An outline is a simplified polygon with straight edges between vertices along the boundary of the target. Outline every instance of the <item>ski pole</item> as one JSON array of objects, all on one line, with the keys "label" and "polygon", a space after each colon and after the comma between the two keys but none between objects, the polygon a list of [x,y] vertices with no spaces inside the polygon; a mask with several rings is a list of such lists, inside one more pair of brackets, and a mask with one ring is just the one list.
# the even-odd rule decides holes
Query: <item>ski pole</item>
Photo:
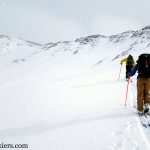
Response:
[{"label": "ski pole", "polygon": [[128,90],[129,85],[130,81],[130,77],[128,77],[128,80],[126,93],[125,106],[126,107],[127,100]]},{"label": "ski pole", "polygon": [[118,80],[120,79],[121,70],[122,68],[122,63],[120,68]]}]

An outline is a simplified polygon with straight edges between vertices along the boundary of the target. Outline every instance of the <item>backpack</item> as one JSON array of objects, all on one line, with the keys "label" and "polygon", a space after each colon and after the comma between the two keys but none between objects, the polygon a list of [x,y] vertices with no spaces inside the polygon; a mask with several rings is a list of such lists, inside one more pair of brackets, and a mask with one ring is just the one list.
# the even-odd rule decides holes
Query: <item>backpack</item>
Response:
[{"label": "backpack", "polygon": [[132,66],[133,66],[133,58],[130,54],[127,59],[127,63],[125,64]]},{"label": "backpack", "polygon": [[141,54],[139,57],[137,62],[138,62],[139,67],[138,68],[138,72],[140,77],[149,78],[150,78],[150,54]]}]

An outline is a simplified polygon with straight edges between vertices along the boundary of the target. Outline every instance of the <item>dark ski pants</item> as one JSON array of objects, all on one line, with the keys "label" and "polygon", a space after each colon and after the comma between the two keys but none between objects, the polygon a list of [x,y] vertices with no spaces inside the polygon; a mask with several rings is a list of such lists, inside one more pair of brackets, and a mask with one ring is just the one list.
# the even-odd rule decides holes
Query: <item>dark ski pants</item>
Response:
[{"label": "dark ski pants", "polygon": [[128,79],[128,73],[130,73],[132,68],[133,68],[133,65],[128,65],[127,63],[126,68],[126,79]]},{"label": "dark ski pants", "polygon": [[137,105],[138,111],[143,111],[143,105],[147,103],[149,103],[150,105],[150,78],[143,78],[139,77],[137,81]]}]

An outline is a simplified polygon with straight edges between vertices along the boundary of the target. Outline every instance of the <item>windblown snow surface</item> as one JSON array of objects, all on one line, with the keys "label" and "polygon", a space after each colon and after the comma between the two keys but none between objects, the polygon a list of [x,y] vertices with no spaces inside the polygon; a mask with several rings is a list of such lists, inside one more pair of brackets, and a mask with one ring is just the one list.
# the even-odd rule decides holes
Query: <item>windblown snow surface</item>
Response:
[{"label": "windblown snow surface", "polygon": [[136,106],[136,77],[131,78],[134,81],[129,84],[129,90],[126,108],[124,105],[127,85],[125,78],[125,64],[121,70],[120,80],[119,78],[120,65],[119,61],[130,54],[132,54],[136,60],[140,53],[150,52],[149,48],[150,42],[149,38],[150,32],[148,27],[138,31],[129,31],[116,36],[107,37],[98,35],[85,38],[81,38],[71,42],[66,42],[50,43],[43,45],[26,41],[22,39],[12,38],[5,36],[0,36],[0,122],[0,143],[7,144],[28,144],[28,149],[33,150],[144,150],[150,150],[150,128],[142,128],[134,106]]}]

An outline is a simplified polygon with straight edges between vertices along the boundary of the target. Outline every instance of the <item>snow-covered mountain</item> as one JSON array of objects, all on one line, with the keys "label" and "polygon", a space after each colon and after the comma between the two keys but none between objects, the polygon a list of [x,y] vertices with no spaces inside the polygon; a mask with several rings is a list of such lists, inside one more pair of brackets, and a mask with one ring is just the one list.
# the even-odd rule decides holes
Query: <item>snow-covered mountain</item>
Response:
[{"label": "snow-covered mountain", "polygon": [[[133,49],[135,49],[139,47],[137,46],[143,44],[143,49],[145,45],[145,48],[150,46],[150,26],[148,26],[140,30],[134,31],[127,31],[120,34],[110,36],[98,35],[93,35],[86,37],[79,38],[77,39],[73,42],[65,41],[66,42],[51,43],[48,45],[47,46],[45,49],[49,49],[53,47],[56,47],[60,45],[68,46],[67,49],[70,49],[70,46],[76,43],[78,49],[80,46],[84,46],[88,45],[92,47],[96,47],[105,44],[107,44],[108,47],[108,44],[117,44],[122,45],[127,44],[128,48],[127,46],[126,50]],[[64,47],[64,50],[66,50],[66,47]]]},{"label": "snow-covered mountain", "polygon": [[[18,56],[21,57],[28,54],[29,55],[31,55],[34,51],[36,52],[38,52],[38,48],[40,48],[43,46],[40,44],[28,41],[18,38],[13,38],[8,36],[2,35],[0,35],[0,57],[3,58],[3,56],[8,57],[6,56],[12,55],[17,58]],[[32,53],[31,51],[29,54],[28,49],[31,49],[32,47]],[[35,50],[36,48],[36,51]]]},{"label": "snow-covered mountain", "polygon": [[115,60],[113,59],[119,58],[135,51],[140,51],[142,50],[150,47],[150,26],[148,26],[140,30],[124,32],[120,34],[110,36],[96,35],[90,35],[92,36],[78,38],[74,41],[65,41],[54,43],[50,43],[44,44],[44,45],[28,41],[18,38],[12,38],[8,36],[1,35],[0,38],[0,56],[2,61],[4,58],[3,56],[10,59],[10,57],[12,62],[16,63],[24,61],[29,58],[35,54],[42,53],[48,53],[49,56],[60,55],[67,55],[74,54],[71,56],[75,55],[79,55],[79,56],[86,53],[83,58],[88,57],[88,61],[92,61],[90,60],[94,58],[91,55],[97,54],[97,58],[94,57],[95,62],[91,62],[90,66],[91,65],[93,65],[97,63],[107,59],[108,55],[107,56],[102,52],[104,51],[108,51],[109,48],[109,58],[110,59]]},{"label": "snow-covered mountain", "polygon": [[0,40],[0,119],[0,149],[2,144],[28,144],[30,150],[81,150],[131,150],[135,149],[140,150],[150,150],[150,135],[149,129],[143,129],[137,116],[135,107],[136,105],[136,77],[132,78],[133,82],[129,86],[128,99],[126,109],[124,106],[126,88],[125,75],[125,65],[123,65],[121,72],[120,81],[118,78],[120,67],[120,60],[130,54],[136,59],[140,53],[150,53],[150,25],[140,30],[124,32],[120,34],[110,36],[94,35],[78,38],[74,41],[62,41],[55,43],[40,44],[17,38],[1,35]]}]

